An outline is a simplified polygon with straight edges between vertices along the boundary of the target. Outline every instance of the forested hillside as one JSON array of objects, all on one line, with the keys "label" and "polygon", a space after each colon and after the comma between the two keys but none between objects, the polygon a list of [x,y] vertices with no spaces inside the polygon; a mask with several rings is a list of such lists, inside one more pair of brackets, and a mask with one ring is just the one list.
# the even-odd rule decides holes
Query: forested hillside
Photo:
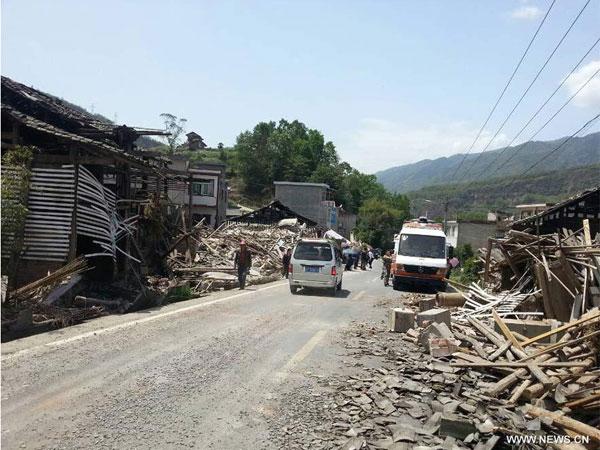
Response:
[{"label": "forested hillside", "polygon": [[480,182],[425,187],[407,194],[410,199],[412,214],[421,214],[427,210],[430,216],[442,217],[444,210],[444,202],[448,200],[451,217],[458,213],[464,216],[473,218],[478,215],[482,216],[489,211],[500,210],[508,211],[517,204],[543,202],[557,202],[584,190],[600,184],[600,164],[566,170],[559,170],[541,173],[522,178],[516,177],[505,177],[492,179]]},{"label": "forested hillside", "polygon": [[[448,157],[439,158],[432,160],[423,160],[416,163],[395,167],[376,173],[377,179],[388,189],[394,192],[404,193],[417,190],[423,187],[433,185],[478,180],[486,180],[492,177],[500,177],[517,175],[562,143],[566,138],[544,142],[531,141],[517,146],[486,152],[482,154],[469,154],[454,178],[453,176],[465,154],[458,154]],[[533,173],[541,173],[561,169],[567,169],[600,163],[600,131],[583,137],[576,137],[572,139],[550,158],[546,158],[543,162],[536,167]]]}]

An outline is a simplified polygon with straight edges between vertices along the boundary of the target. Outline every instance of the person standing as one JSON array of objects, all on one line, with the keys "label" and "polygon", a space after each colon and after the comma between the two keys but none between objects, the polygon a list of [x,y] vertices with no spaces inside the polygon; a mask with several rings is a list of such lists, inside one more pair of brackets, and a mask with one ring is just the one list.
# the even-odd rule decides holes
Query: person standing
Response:
[{"label": "person standing", "polygon": [[368,260],[369,268],[372,269],[372,265],[374,258],[374,254],[372,250],[373,249],[369,249],[367,254]]},{"label": "person standing", "polygon": [[241,290],[245,288],[246,278],[251,266],[251,254],[247,247],[246,243],[243,239],[240,243],[240,247],[238,251],[235,252],[234,263],[234,268],[237,268],[238,279],[239,283],[239,287]]},{"label": "person standing", "polygon": [[363,248],[360,255],[360,262],[361,270],[366,270],[367,260],[368,256],[366,248]]},{"label": "person standing", "polygon": [[382,259],[383,259],[384,274],[383,279],[384,277],[384,286],[389,286],[389,281],[391,272],[392,256],[390,251],[388,249],[384,255]]},{"label": "person standing", "polygon": [[359,262],[360,256],[360,251],[358,247],[356,246],[354,247],[353,248],[353,255],[352,253],[353,261],[353,266],[354,270],[357,270]]},{"label": "person standing", "polygon": [[282,258],[282,271],[283,277],[288,278],[289,276],[289,267],[291,259],[292,253],[291,254],[291,249],[288,248],[285,252]]}]

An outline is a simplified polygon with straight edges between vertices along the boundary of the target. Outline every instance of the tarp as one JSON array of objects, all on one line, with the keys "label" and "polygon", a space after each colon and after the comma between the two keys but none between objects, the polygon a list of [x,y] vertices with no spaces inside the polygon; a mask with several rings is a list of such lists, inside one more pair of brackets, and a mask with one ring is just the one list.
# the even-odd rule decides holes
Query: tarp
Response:
[{"label": "tarp", "polygon": [[347,241],[347,239],[338,233],[333,230],[329,229],[324,235],[327,239],[328,238],[340,241]]}]

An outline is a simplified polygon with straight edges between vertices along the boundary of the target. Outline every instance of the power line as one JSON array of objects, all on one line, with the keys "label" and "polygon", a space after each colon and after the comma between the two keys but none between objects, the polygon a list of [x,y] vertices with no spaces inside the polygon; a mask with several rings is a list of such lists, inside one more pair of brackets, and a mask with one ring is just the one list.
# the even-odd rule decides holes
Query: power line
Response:
[{"label": "power line", "polygon": [[544,63],[512,109],[484,148],[475,159],[468,170],[464,173],[463,178],[466,178],[466,176],[479,160],[485,151],[487,150],[516,110],[537,80],[550,61],[564,41],[590,2],[592,0],[588,0],[586,2],[570,25]]},{"label": "power line", "polygon": [[[509,163],[516,155],[519,151],[525,148],[526,144],[532,141],[556,116],[578,95],[580,91],[584,89],[599,72],[600,74],[600,69],[598,69],[587,81],[582,84],[574,94],[550,117],[529,139],[521,148],[515,150],[515,152],[505,161],[499,166],[489,175],[490,177],[503,167]],[[465,188],[466,189],[472,185],[477,181],[473,180],[469,182]]]},{"label": "power line", "polygon": [[455,170],[451,178],[454,178],[463,164],[468,155],[473,148],[497,107],[504,95],[526,56],[537,36],[541,28],[545,22],[556,1],[557,0],[553,0],[539,25],[527,46],[518,63],[514,69],[510,77],[499,96],[473,141]]},{"label": "power line", "polygon": [[[577,63],[552,93],[537,110],[527,122],[505,147],[497,154],[494,160],[489,163],[486,167],[475,176],[476,180],[483,174],[487,172],[503,155],[538,115],[577,69],[584,60],[592,51],[600,41],[599,37],[595,42]],[[568,100],[535,134],[530,137],[528,141],[531,141],[538,133],[542,131],[555,116],[594,78],[598,71],[592,75]],[[496,168],[493,173],[495,173],[502,167],[508,163],[524,146],[515,151],[504,164]]]},{"label": "power line", "polygon": [[[507,190],[520,179],[531,170],[538,165],[543,161],[557,152],[569,142],[576,136],[590,126],[595,121],[600,117],[600,113],[589,120],[581,127],[556,147],[542,156],[542,157],[520,174],[513,176],[511,181],[504,187],[504,190]],[[466,191],[473,184],[477,182],[472,181],[466,185],[464,189]]]}]

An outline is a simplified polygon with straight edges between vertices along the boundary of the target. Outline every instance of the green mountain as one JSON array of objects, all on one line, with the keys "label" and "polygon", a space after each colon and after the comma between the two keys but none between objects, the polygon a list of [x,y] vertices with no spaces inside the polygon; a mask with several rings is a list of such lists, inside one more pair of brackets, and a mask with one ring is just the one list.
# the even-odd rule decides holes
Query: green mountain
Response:
[{"label": "green mountain", "polygon": [[[519,174],[564,142],[568,138],[563,138],[551,141],[532,141],[512,147],[498,149],[480,154],[469,154],[460,167],[465,154],[458,154],[448,157],[423,160],[416,163],[399,166],[384,170],[376,173],[377,179],[389,190],[394,192],[403,193],[414,191],[427,186],[461,182],[485,180],[494,177],[514,176]],[[596,164],[600,164],[600,131],[581,137],[574,137],[557,152],[550,157],[545,158],[530,174],[543,173],[559,169],[563,170]],[[457,175],[453,177],[454,172],[460,165]]]},{"label": "green mountain", "polygon": [[600,163],[566,170],[562,169],[543,173],[538,173],[524,177],[503,177],[470,183],[450,184],[444,185],[443,189],[438,186],[429,186],[408,193],[411,203],[411,210],[414,215],[424,214],[426,210],[430,217],[442,217],[444,213],[444,205],[448,200],[449,217],[454,218],[457,214],[463,218],[476,219],[483,218],[488,211],[500,210],[509,212],[515,205],[526,203],[557,202],[565,199],[577,193],[600,185]]}]

